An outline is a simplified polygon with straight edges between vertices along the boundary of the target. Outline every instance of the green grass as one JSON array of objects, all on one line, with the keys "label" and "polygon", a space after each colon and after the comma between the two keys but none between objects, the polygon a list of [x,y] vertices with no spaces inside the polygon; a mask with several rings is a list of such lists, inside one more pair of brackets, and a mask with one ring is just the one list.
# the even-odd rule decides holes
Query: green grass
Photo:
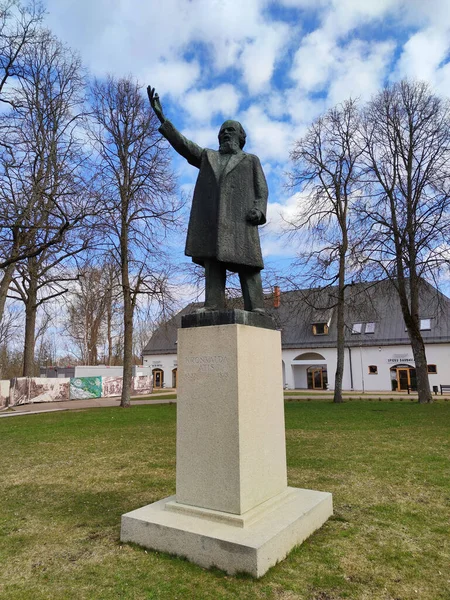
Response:
[{"label": "green grass", "polygon": [[164,394],[153,394],[146,396],[138,397],[134,397],[132,398],[132,402],[137,402],[145,400],[165,400],[169,401],[172,400],[176,400],[178,394],[174,393],[166,393]]},{"label": "green grass", "polygon": [[[387,400],[396,401],[417,401],[417,394],[407,395],[401,396],[397,394],[390,396],[388,392],[381,395],[376,392],[356,393],[358,392],[346,393],[344,392],[343,396],[345,400],[351,400],[383,401]],[[301,400],[314,401],[333,399],[333,392],[328,390],[311,392],[310,390],[285,390],[284,395],[287,401],[290,402]],[[156,393],[147,396],[137,397],[133,397],[132,402],[138,402],[144,400],[158,400],[160,399],[169,401],[177,399],[177,392],[160,394]],[[443,396],[433,396],[433,402],[447,402],[450,398]]]},{"label": "green grass", "polygon": [[2,457],[0,476],[0,597],[5,600],[126,599],[173,599],[370,600],[448,600],[450,585],[449,565],[450,515],[450,404],[440,403],[429,405],[388,401],[375,403],[354,401],[337,406],[329,402],[300,402],[285,405],[289,485],[333,492],[335,515],[322,528],[258,581],[246,576],[234,578],[219,571],[206,571],[186,561],[119,542],[120,515],[175,492],[175,405],[139,405],[127,410],[110,408],[14,417],[0,419],[0,449]]}]

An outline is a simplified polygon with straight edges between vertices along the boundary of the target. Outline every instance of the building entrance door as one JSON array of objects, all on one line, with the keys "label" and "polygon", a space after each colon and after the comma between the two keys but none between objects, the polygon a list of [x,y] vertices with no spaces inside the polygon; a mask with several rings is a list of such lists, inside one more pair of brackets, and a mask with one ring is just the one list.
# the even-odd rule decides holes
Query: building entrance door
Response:
[{"label": "building entrance door", "polygon": [[397,379],[397,389],[400,391],[407,391],[409,387],[409,389],[416,390],[417,388],[416,377],[416,373],[414,368],[410,367],[399,367],[396,369]]},{"label": "building entrance door", "polygon": [[405,368],[398,368],[397,371],[397,375],[398,389],[401,391],[407,391],[410,385],[410,382],[409,369]]},{"label": "building entrance door", "polygon": [[327,388],[327,372],[326,368],[320,367],[309,367],[307,370],[307,384],[308,389],[322,390]]},{"label": "building entrance door", "polygon": [[313,369],[312,372],[312,379],[313,389],[323,389],[323,378],[322,369],[320,368],[318,369]]},{"label": "building entrance door", "polygon": [[177,368],[176,368],[172,370],[172,386],[173,388],[177,388]]},{"label": "building entrance door", "polygon": [[153,387],[156,388],[162,388],[164,383],[163,380],[163,371],[160,369],[154,369],[152,373],[153,373]]}]

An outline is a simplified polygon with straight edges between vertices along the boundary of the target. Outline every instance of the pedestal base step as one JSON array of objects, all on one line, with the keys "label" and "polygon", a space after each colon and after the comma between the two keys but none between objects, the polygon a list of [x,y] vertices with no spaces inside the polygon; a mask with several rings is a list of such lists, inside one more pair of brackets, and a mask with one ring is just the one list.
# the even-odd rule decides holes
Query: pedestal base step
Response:
[{"label": "pedestal base step", "polygon": [[[302,543],[306,538],[323,525],[333,512],[331,493],[292,488],[288,488],[289,493],[285,495],[280,503],[269,503],[266,511],[260,515],[257,521],[243,527],[224,522],[220,518],[208,519],[204,513],[198,516],[169,509],[177,500],[172,496],[122,515],[121,541],[135,543],[144,547],[181,556],[205,568],[216,567],[232,574],[243,572],[248,573],[255,577],[261,577],[267,570],[285,557],[293,547]],[[167,502],[169,507],[165,509]]]}]

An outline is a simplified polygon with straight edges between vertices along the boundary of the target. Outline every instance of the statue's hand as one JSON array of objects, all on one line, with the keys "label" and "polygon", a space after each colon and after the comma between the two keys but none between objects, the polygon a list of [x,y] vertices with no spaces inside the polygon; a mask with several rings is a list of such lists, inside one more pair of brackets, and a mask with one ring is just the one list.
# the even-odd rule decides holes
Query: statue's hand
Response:
[{"label": "statue's hand", "polygon": [[246,216],[246,220],[252,224],[257,225],[261,223],[263,215],[261,211],[257,208],[253,208],[248,211],[248,212]]},{"label": "statue's hand", "polygon": [[160,122],[163,123],[165,122],[165,118],[159,98],[158,94],[155,92],[155,88],[148,86],[147,88],[147,92],[151,106]]}]

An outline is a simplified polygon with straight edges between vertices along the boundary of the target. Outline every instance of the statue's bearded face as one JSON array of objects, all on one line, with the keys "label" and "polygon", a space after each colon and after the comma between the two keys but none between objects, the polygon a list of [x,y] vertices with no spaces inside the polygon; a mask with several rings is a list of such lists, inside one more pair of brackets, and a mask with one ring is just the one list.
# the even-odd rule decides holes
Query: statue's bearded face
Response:
[{"label": "statue's bearded face", "polygon": [[241,147],[241,133],[239,123],[232,121],[226,121],[221,127],[218,137],[219,141],[219,151],[222,153],[226,153],[237,152]]}]

